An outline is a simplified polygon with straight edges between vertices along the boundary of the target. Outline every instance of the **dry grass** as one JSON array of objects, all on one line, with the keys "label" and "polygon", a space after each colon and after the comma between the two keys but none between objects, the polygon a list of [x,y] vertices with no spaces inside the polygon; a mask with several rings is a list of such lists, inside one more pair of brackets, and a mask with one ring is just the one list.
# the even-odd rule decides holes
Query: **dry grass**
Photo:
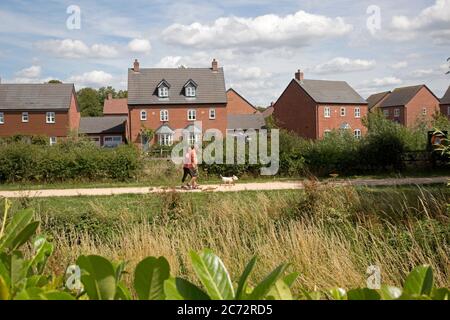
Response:
[{"label": "dry grass", "polygon": [[[64,226],[65,233],[55,234],[56,251],[50,262],[51,270],[60,273],[81,254],[98,254],[112,259],[129,261],[129,270],[133,270],[136,263],[147,256],[165,256],[171,265],[172,273],[193,279],[188,254],[190,250],[198,250],[208,247],[221,256],[235,280],[254,253],[260,257],[253,280],[260,279],[281,262],[292,262],[292,269],[301,273],[297,287],[326,289],[334,286],[349,287],[364,286],[366,266],[377,264],[382,268],[384,283],[399,285],[409,271],[415,266],[428,263],[434,268],[437,285],[450,286],[449,216],[445,205],[446,193],[434,194],[418,188],[418,197],[411,199],[398,190],[376,197],[372,194],[349,187],[333,189],[312,184],[305,192],[268,194],[262,193],[228,195],[222,199],[220,195],[208,195],[201,204],[202,210],[198,209],[198,202],[186,196],[170,193],[160,195],[161,209],[154,215],[152,220],[144,219],[132,224],[123,223],[109,238],[101,238],[87,232],[82,233],[73,231],[69,225]],[[101,213],[101,208],[97,204],[94,208]]]}]

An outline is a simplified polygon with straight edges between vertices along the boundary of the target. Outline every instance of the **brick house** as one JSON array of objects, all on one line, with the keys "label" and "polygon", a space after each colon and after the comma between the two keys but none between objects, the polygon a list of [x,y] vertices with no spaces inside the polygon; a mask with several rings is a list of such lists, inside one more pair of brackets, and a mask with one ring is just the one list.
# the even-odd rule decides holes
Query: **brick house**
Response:
[{"label": "brick house", "polygon": [[387,118],[408,127],[414,127],[417,123],[417,121],[430,121],[435,113],[439,110],[439,100],[429,88],[425,85],[418,85],[414,86],[404,87],[394,89],[379,105],[378,107]]},{"label": "brick house", "polygon": [[442,114],[447,116],[450,120],[450,85],[449,87],[444,95],[440,101],[440,110]]},{"label": "brick house", "polygon": [[0,136],[25,135],[29,136],[34,135],[44,135],[49,137],[50,144],[56,144],[59,138],[67,137],[71,131],[77,131],[79,127],[80,117],[79,107],[77,101],[75,89],[73,84],[0,84]]},{"label": "brick house", "polygon": [[391,92],[392,91],[385,91],[387,92],[382,92],[373,94],[368,97],[367,99],[369,111],[373,111],[377,110],[383,102],[389,96]]},{"label": "brick house", "polygon": [[107,97],[108,98],[104,100],[103,113],[104,116],[128,116],[128,99],[126,98],[117,99],[113,99],[112,95],[110,92]]},{"label": "brick house", "polygon": [[114,147],[126,143],[127,129],[127,124],[128,116],[114,116],[92,117],[82,117],[80,120],[79,134],[85,135],[99,147]]},{"label": "brick house", "polygon": [[343,81],[312,80],[304,79],[303,72],[299,71],[295,74],[295,78],[290,83],[273,106],[274,110],[273,115],[277,124],[281,127],[294,132],[303,137],[309,139],[319,139],[323,137],[333,130],[344,129],[352,130],[353,134],[358,138],[365,134],[367,130],[362,123],[362,118],[367,115],[368,109],[368,103],[349,85]]},{"label": "brick house", "polygon": [[[139,62],[135,59],[134,67],[128,70],[129,141],[139,145],[145,149],[150,144],[157,143],[163,145],[171,145],[175,139],[175,129],[189,129],[189,142],[192,143],[200,140],[202,132],[193,125],[201,121],[202,131],[213,128],[218,129],[225,135],[227,127],[227,99],[223,68],[219,68],[217,61],[213,60],[211,68],[140,68]],[[145,132],[146,128],[154,131],[155,135],[152,141],[148,141]]]},{"label": "brick house", "polygon": [[258,114],[260,113],[253,104],[252,104],[246,99],[236,91],[234,89],[230,88],[227,92],[227,105],[228,115],[237,115],[254,114]]}]

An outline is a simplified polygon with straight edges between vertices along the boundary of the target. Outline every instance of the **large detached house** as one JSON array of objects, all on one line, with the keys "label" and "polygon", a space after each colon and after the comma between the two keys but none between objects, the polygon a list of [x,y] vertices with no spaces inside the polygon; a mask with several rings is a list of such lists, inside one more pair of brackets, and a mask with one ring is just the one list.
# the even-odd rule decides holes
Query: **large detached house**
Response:
[{"label": "large detached house", "polygon": [[307,139],[321,139],[333,130],[350,130],[358,139],[367,131],[362,122],[362,118],[368,113],[368,104],[347,82],[341,81],[315,80],[304,79],[303,72],[299,71],[295,73],[295,77],[290,83],[274,105],[273,115],[278,125],[283,128],[290,130]]},{"label": "large detached house", "polygon": [[68,136],[69,132],[78,130],[80,119],[80,114],[76,96],[75,89],[73,84],[0,84],[0,136],[25,135],[40,135],[49,136],[49,144],[56,144],[59,138],[63,138]]},{"label": "large detached house", "polygon": [[[145,149],[149,144],[156,143],[163,145],[171,145],[174,141],[176,129],[185,129],[190,132],[189,143],[198,142],[202,133],[199,127],[194,127],[200,120],[203,131],[214,128],[220,130],[225,136],[227,127],[227,99],[223,67],[219,68],[216,59],[212,63],[211,68],[140,68],[138,60],[136,60],[133,68],[128,70],[128,93],[129,127],[130,141],[140,145]],[[147,141],[146,129],[151,129],[155,134],[153,141]]]},{"label": "large detached house", "polygon": [[425,85],[417,85],[415,86],[404,87],[395,89],[377,106],[387,118],[408,127],[412,127],[416,125],[418,121],[430,121],[435,113],[439,110],[439,100],[429,88]]},{"label": "large detached house", "polygon": [[387,99],[391,92],[392,91],[386,91],[384,92],[376,93],[369,96],[367,99],[369,111],[374,111],[378,109],[385,99]]},{"label": "large detached house", "polygon": [[440,101],[440,109],[442,114],[446,116],[450,119],[450,86],[449,86],[446,92]]}]

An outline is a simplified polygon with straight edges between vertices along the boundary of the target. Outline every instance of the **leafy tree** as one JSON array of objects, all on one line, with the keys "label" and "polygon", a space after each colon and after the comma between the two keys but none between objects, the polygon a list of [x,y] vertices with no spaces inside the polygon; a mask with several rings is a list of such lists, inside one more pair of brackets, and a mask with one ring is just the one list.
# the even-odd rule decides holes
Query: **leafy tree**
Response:
[{"label": "leafy tree", "polygon": [[[447,62],[450,62],[450,56],[447,60]],[[446,72],[446,74],[450,74],[450,70]],[[449,67],[450,69],[450,66]]]},{"label": "leafy tree", "polygon": [[62,84],[62,81],[54,79],[47,82],[49,84]]},{"label": "leafy tree", "polygon": [[109,94],[112,94],[112,98],[115,99],[127,98],[128,94],[127,90],[122,90],[116,91],[116,89],[111,86],[107,86],[109,87],[101,87],[98,91],[98,98],[101,105],[103,105]]},{"label": "leafy tree", "polygon": [[90,88],[83,88],[77,92],[77,97],[80,108],[82,117],[95,117],[102,116],[103,113],[102,109],[102,105],[99,100],[98,92],[94,89]]}]

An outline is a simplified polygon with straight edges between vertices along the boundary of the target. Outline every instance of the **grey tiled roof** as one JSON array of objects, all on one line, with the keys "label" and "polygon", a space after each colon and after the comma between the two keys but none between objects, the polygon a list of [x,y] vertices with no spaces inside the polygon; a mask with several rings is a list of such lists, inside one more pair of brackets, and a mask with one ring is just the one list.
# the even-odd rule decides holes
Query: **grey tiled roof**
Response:
[{"label": "grey tiled roof", "polygon": [[80,120],[79,133],[86,134],[116,133],[117,134],[125,134],[125,127],[127,119],[127,116],[106,116],[104,117],[82,117]]},{"label": "grey tiled roof", "polygon": [[244,130],[251,129],[260,129],[264,127],[265,126],[265,122],[264,117],[262,114],[251,114],[249,115],[228,115],[228,129],[235,130],[240,129]]},{"label": "grey tiled roof", "polygon": [[316,103],[362,104],[367,104],[366,100],[363,99],[346,81],[313,80],[306,79],[302,81],[295,80],[308,94]]},{"label": "grey tiled roof", "polygon": [[380,107],[384,107],[403,106],[409,103],[409,101],[426,85],[417,85],[415,86],[411,86],[399,88],[394,89],[387,99],[386,99],[381,103]]},{"label": "grey tiled roof", "polygon": [[265,118],[269,117],[273,114],[274,110],[273,106],[270,106],[266,108],[262,113],[263,117]]},{"label": "grey tiled roof", "polygon": [[[133,68],[128,70],[128,105],[135,105],[155,104],[159,105],[182,104],[198,104],[221,103],[226,103],[227,101],[223,68],[219,68],[217,72],[213,72],[211,68],[141,68],[139,72],[134,72]],[[165,99],[160,99],[157,95],[157,86],[163,79],[170,84],[169,98]],[[184,86],[190,80],[194,81],[198,86],[196,90],[196,98],[188,98],[184,96]]]},{"label": "grey tiled roof", "polygon": [[377,104],[389,94],[390,94],[390,91],[385,91],[387,92],[382,92],[373,94],[367,98],[368,106],[370,110],[372,108]]},{"label": "grey tiled roof", "polygon": [[446,92],[440,101],[441,104],[450,104],[450,86],[449,86]]},{"label": "grey tiled roof", "polygon": [[74,84],[0,84],[0,110],[68,110],[70,106],[71,98],[74,91]]}]

